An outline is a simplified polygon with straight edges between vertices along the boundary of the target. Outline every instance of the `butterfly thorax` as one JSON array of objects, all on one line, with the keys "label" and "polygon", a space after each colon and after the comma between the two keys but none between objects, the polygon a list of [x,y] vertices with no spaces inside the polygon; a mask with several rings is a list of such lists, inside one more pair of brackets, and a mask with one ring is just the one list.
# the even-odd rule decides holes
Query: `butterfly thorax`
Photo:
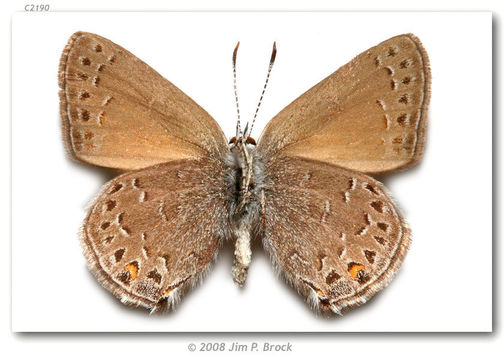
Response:
[{"label": "butterfly thorax", "polygon": [[237,139],[233,138],[231,142],[230,151],[235,170],[232,177],[233,185],[235,190],[231,214],[232,233],[235,241],[234,262],[232,272],[234,281],[240,286],[244,285],[247,275],[248,268],[251,261],[251,251],[250,244],[252,232],[264,206],[263,175],[263,168],[262,163],[256,154],[255,147],[255,141],[251,138],[243,139],[241,138]]}]

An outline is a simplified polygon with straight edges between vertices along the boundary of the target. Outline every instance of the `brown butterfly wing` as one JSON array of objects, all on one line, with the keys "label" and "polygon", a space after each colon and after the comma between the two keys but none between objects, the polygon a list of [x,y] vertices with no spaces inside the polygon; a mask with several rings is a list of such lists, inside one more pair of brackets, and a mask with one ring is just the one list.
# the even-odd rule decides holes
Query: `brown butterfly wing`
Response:
[{"label": "brown butterfly wing", "polygon": [[77,32],[70,39],[62,54],[59,70],[60,106],[64,141],[69,152],[74,159],[94,165],[125,170],[137,169],[174,159],[197,158],[209,155],[222,157],[227,150],[226,138],[217,123],[200,107],[191,99],[171,83],[128,51],[108,40],[95,34]]},{"label": "brown butterfly wing", "polygon": [[393,202],[379,182],[361,173],[316,161],[290,157],[275,157],[266,165],[267,183],[265,188],[264,245],[276,268],[291,285],[310,302],[311,306],[320,311],[340,313],[365,302],[388,283],[399,269],[410,243],[410,231]]},{"label": "brown butterfly wing", "polygon": [[375,173],[383,173],[411,166],[421,158],[423,152],[425,137],[426,114],[430,96],[430,72],[427,54],[417,37],[411,34],[406,34],[389,39],[359,55],[294,101],[269,122],[258,141],[258,150],[268,158],[276,153],[321,161],[364,172]]},{"label": "brown butterfly wing", "polygon": [[216,256],[218,247],[224,238],[228,238],[227,232],[230,227],[228,222],[229,204],[226,200],[226,166],[219,161],[204,158],[196,160],[182,160],[165,163],[121,175],[106,184],[90,209],[82,228],[81,240],[89,267],[101,284],[125,303],[157,310],[171,308],[190,287],[196,284]]}]

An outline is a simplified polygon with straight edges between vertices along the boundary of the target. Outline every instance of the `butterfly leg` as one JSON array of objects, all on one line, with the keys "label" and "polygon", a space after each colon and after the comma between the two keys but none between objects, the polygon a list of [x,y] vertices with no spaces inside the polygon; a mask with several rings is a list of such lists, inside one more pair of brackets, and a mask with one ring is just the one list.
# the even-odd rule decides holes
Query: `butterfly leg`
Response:
[{"label": "butterfly leg", "polygon": [[248,152],[245,144],[242,144],[241,147],[245,161],[243,161],[243,158],[240,158],[240,165],[242,169],[242,184],[241,188],[242,192],[242,199],[240,203],[236,209],[235,214],[239,214],[244,207],[248,202],[250,194],[249,187],[251,183],[252,177],[252,158]]},{"label": "butterfly leg", "polygon": [[245,204],[248,203],[249,196],[250,194],[249,187],[251,182],[252,176],[252,158],[249,154],[246,148],[246,145],[244,145],[243,148],[244,155],[246,160],[246,167],[247,169],[246,174],[245,183],[243,186],[243,195],[244,197],[243,201]]}]

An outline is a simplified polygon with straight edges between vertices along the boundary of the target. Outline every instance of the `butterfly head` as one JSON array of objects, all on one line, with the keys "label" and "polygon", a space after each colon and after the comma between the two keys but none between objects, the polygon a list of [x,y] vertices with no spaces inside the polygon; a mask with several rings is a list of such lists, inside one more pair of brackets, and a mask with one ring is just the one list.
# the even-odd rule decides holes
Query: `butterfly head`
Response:
[{"label": "butterfly head", "polygon": [[243,137],[238,137],[234,136],[229,140],[229,144],[231,148],[239,145],[237,144],[239,143],[249,145],[256,146],[256,140],[253,138],[249,136],[244,139]]}]

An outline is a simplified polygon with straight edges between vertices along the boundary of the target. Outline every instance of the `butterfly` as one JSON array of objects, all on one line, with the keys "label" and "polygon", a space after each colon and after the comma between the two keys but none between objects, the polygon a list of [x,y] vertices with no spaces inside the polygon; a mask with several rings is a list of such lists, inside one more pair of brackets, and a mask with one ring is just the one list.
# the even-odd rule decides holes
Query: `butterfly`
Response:
[{"label": "butterfly", "polygon": [[[80,232],[80,239],[89,268],[101,284],[125,304],[144,307],[154,312],[172,309],[186,292],[206,275],[223,243],[234,242],[233,280],[240,286],[244,285],[251,260],[251,242],[262,242],[277,273],[303,297],[314,310],[327,314],[340,314],[364,303],[390,282],[400,267],[410,245],[411,231],[382,184],[367,174],[385,174],[408,168],[421,160],[425,142],[426,117],[430,95],[430,72],[428,56],[418,38],[411,34],[395,36],[362,53],[297,98],[268,123],[257,142],[250,135],[251,130],[238,124],[236,134],[229,142],[215,120],[182,91],[128,51],[109,40],[91,33],[79,32],[72,35],[62,54],[59,67],[60,109],[64,144],[72,159],[91,165],[118,170],[121,174],[106,183],[90,207]],[[268,76],[276,54],[275,46]],[[236,48],[232,58],[236,66]]]}]

